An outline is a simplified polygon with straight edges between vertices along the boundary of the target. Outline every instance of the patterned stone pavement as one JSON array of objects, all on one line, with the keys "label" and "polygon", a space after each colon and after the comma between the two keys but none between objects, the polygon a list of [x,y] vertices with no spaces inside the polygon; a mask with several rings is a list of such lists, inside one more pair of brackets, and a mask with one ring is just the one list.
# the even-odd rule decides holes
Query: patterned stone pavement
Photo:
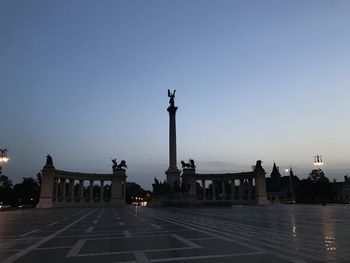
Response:
[{"label": "patterned stone pavement", "polygon": [[234,206],[230,208],[145,208],[139,207],[107,208],[31,209],[27,210],[5,211],[0,213],[0,262],[6,263],[17,262],[160,262],[262,262],[270,263],[277,262],[350,262],[350,206],[273,205],[260,207],[256,206]]}]

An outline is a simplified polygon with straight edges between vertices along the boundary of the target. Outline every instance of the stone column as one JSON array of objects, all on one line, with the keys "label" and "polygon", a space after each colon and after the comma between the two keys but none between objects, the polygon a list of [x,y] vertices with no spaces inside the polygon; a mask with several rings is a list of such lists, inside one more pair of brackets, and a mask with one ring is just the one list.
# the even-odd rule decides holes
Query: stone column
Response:
[{"label": "stone column", "polygon": [[256,197],[255,199],[257,203],[257,204],[262,205],[269,204],[268,200],[267,199],[266,186],[265,175],[265,171],[262,167],[261,165],[261,161],[257,161],[254,172],[255,180],[255,193]]},{"label": "stone column", "polygon": [[89,191],[89,201],[92,202],[93,202],[93,180],[90,180]]},{"label": "stone column", "polygon": [[231,179],[231,200],[234,200],[235,198],[235,179]]},{"label": "stone column", "polygon": [[80,202],[84,202],[85,201],[84,198],[84,190],[83,186],[84,184],[84,180],[81,180],[80,178],[79,183],[79,200]]},{"label": "stone column", "polygon": [[65,178],[61,178],[62,183],[61,181],[62,193],[62,199],[65,203],[66,199],[66,180]]},{"label": "stone column", "polygon": [[215,184],[215,180],[212,180],[212,196],[213,194],[212,200],[216,200],[216,195]]},{"label": "stone column", "polygon": [[124,179],[122,182],[123,185],[122,198],[125,199],[126,193],[126,182]]},{"label": "stone column", "polygon": [[102,179],[100,182],[100,202],[104,202],[104,195],[103,197],[104,191],[104,182]]},{"label": "stone column", "polygon": [[225,186],[225,181],[223,180],[221,181],[222,193],[222,200],[225,200],[226,193]]},{"label": "stone column", "polygon": [[239,200],[243,200],[243,194],[244,186],[243,188],[244,183],[244,179],[240,179],[239,182],[240,180],[239,191]]},{"label": "stone column", "polygon": [[252,189],[253,183],[252,182],[252,178],[249,178],[248,181],[248,200],[252,200]]},{"label": "stone column", "polygon": [[206,200],[206,196],[205,185],[205,180],[202,180],[202,186],[203,196],[203,200]]},{"label": "stone column", "polygon": [[50,208],[54,206],[53,201],[54,180],[55,176],[55,168],[53,165],[52,158],[50,163],[47,161],[45,166],[43,167],[42,172],[42,180],[40,198],[37,208]]},{"label": "stone column", "polygon": [[54,198],[55,202],[57,202],[59,197],[58,195],[59,187],[58,188],[59,184],[59,178],[55,178],[54,181],[54,188],[55,186],[54,191]]},{"label": "stone column", "polygon": [[[126,179],[127,177],[124,169],[119,169],[121,170],[117,170],[112,179],[111,186],[111,205],[115,205],[116,206],[121,205],[125,205],[125,192],[124,193],[124,198],[123,195],[123,190],[124,192],[126,187]],[[123,183],[124,181],[124,185]]]},{"label": "stone column", "polygon": [[177,159],[176,138],[176,112],[178,108],[174,106],[174,101],[175,93],[172,98],[172,101],[167,109],[169,113],[169,167],[167,171],[166,172],[167,182],[170,186],[173,189],[176,184],[179,186],[180,184],[180,171],[177,167]]},{"label": "stone column", "polygon": [[74,198],[74,181],[73,179],[69,179],[69,194],[70,202],[74,202],[75,201]]}]

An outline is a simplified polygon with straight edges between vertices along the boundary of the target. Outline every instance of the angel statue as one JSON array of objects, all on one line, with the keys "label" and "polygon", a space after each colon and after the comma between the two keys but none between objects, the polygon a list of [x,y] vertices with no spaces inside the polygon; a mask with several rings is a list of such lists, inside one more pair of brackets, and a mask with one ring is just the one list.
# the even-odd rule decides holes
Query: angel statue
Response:
[{"label": "angel statue", "polygon": [[170,99],[169,98],[169,103],[171,107],[175,107],[174,102],[174,101],[176,90],[172,91],[174,92],[172,94],[171,92],[168,88],[168,96]]}]

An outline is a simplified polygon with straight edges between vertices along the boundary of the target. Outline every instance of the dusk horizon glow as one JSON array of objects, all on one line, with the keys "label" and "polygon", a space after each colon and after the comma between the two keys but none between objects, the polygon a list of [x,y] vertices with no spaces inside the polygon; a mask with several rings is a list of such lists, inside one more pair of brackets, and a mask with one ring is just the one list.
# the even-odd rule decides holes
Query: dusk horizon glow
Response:
[{"label": "dusk horizon glow", "polygon": [[181,160],[195,159],[198,173],[233,172],[248,171],[260,158],[269,177],[274,161],[284,176],[291,165],[295,174],[305,179],[314,167],[313,162],[314,155],[322,155],[324,164],[322,168],[329,179],[343,181],[343,176],[350,173],[349,111],[350,39],[350,2],[346,1],[187,1],[49,1],[36,0],[31,2],[15,1],[0,1],[0,69],[1,125],[0,148],[8,148],[9,161],[2,170],[14,183],[22,181],[22,177],[35,177],[45,163],[45,155],[51,154],[56,168],[62,170],[97,173],[112,173],[111,158],[126,159],[128,180],[138,183],[149,190],[155,176],[163,182],[168,164],[168,107],[167,89],[176,90],[177,163],[179,169]]}]

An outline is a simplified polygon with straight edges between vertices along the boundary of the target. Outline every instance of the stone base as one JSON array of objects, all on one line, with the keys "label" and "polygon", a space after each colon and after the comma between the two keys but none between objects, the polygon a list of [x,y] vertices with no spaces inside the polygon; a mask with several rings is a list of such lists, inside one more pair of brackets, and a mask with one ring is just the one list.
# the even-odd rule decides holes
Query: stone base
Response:
[{"label": "stone base", "polygon": [[177,169],[169,169],[165,172],[166,174],[166,179],[167,183],[170,187],[172,189],[176,188],[175,185],[177,184],[180,188],[180,175],[181,171]]},{"label": "stone base", "polygon": [[269,205],[270,203],[268,200],[266,195],[262,195],[264,196],[256,196],[256,204],[261,205]]},{"label": "stone base", "polygon": [[50,208],[54,207],[54,205],[52,199],[53,198],[49,198],[41,197],[37,206],[35,207],[38,208]]},{"label": "stone base", "polygon": [[47,199],[45,200],[40,200],[40,201],[36,207],[37,208],[59,208],[80,207],[108,207],[125,206],[125,200],[121,199],[112,200],[108,202],[101,201],[95,202],[96,201],[86,202],[64,202],[66,201],[58,202],[52,202],[52,200]]},{"label": "stone base", "polygon": [[154,207],[155,206],[162,207],[166,206],[177,207],[194,207],[201,206],[201,204],[196,197],[196,196],[189,195],[184,193],[175,193],[171,194],[166,194],[153,197],[148,206]]}]

